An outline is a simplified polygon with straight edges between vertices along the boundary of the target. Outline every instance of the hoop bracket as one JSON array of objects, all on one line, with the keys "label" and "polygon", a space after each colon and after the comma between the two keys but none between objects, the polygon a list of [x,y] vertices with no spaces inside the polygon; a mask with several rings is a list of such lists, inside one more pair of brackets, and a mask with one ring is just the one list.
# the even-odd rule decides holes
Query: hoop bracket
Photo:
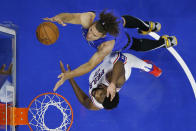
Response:
[{"label": "hoop bracket", "polygon": [[[43,129],[46,130],[50,130],[44,123],[44,117],[43,112],[46,112],[46,110],[42,110],[42,108],[46,107],[44,106],[41,108],[37,109],[37,107],[41,102],[43,106],[44,105],[50,105],[50,104],[55,106],[60,110],[61,110],[63,117],[63,121],[59,127],[56,127],[57,130],[64,130],[69,131],[73,122],[73,111],[71,106],[69,102],[62,96],[56,93],[43,93],[34,98],[28,107],[29,108],[25,108],[9,107],[13,105],[1,104],[0,105],[0,125],[9,125],[13,126],[22,125],[28,125],[31,131],[32,131],[35,129],[33,128],[41,130]],[[36,116],[41,116],[41,118]]]},{"label": "hoop bracket", "polygon": [[[0,116],[3,116],[1,117],[0,118],[0,125],[15,125],[13,126],[20,125],[28,125],[28,108],[21,108],[11,107],[7,107],[7,114],[6,113],[6,106],[3,106],[3,108],[1,108],[0,112]],[[7,119],[6,116],[6,114],[7,115]]]}]

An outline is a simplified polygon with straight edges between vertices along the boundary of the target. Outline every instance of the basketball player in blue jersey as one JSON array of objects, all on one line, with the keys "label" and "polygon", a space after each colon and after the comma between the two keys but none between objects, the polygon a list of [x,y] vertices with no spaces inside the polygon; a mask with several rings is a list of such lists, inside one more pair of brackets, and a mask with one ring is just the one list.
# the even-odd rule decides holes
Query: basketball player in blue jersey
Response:
[{"label": "basketball player in blue jersey", "polygon": [[[121,89],[123,85],[129,78],[131,74],[131,70],[134,68],[137,68],[149,73],[157,77],[161,75],[162,71],[156,66],[148,61],[144,61],[132,55],[127,53],[122,53],[124,54],[117,52],[119,53],[112,53],[106,56],[103,61],[96,69],[92,71],[89,77],[89,96],[82,91],[82,90],[77,84],[73,78],[69,79],[70,84],[71,84],[78,99],[83,106],[90,110],[111,109],[115,108],[118,105],[119,101],[119,95],[118,93]],[[114,83],[115,87],[111,95],[108,97],[107,89],[110,84],[110,83]],[[62,62],[60,62],[60,65],[62,72],[66,72],[65,70]],[[69,73],[71,70],[68,64],[67,66],[68,70]]]},{"label": "basketball player in blue jersey", "polygon": [[[127,15],[121,17],[116,11],[110,10],[106,10],[102,11],[96,11],[81,13],[62,13],[55,16],[51,18],[44,18],[44,20],[48,20],[53,22],[57,22],[62,25],[66,27],[66,23],[77,24],[82,25],[82,33],[86,41],[93,47],[97,49],[97,52],[92,56],[88,62],[80,66],[74,70],[70,72],[63,73],[57,78],[62,78],[56,83],[54,91],[56,91],[59,86],[63,84],[65,80],[75,77],[83,75],[89,72],[105,58],[109,53],[119,51],[119,52],[128,50],[143,51],[147,51],[162,47],[166,47],[167,48],[172,46],[177,45],[177,40],[175,36],[170,36],[164,35],[158,40],[142,39],[138,39],[131,36],[126,32],[125,28],[137,28],[139,33],[146,34],[150,32],[158,32],[161,27],[161,23],[155,22],[143,21],[137,18]],[[108,87],[108,91],[112,90],[112,84],[110,89]]]}]

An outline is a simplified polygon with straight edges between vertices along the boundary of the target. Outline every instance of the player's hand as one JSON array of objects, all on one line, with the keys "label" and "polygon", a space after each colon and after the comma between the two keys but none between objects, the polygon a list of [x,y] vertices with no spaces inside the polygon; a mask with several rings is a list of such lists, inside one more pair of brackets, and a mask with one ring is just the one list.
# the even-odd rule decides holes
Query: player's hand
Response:
[{"label": "player's hand", "polygon": [[67,64],[67,68],[70,73],[71,69],[69,65],[70,64]]},{"label": "player's hand", "polygon": [[[56,84],[54,89],[53,90],[55,93],[56,91],[65,81],[66,80],[62,77]],[[62,72],[62,74],[63,74],[63,73]],[[59,78],[59,77],[58,76],[58,78]]]},{"label": "player's hand", "polygon": [[61,79],[56,83],[54,90],[53,88],[54,93],[67,79],[66,76],[67,73],[71,71],[70,66],[67,64],[68,71],[66,71],[62,62],[63,61],[60,61],[60,65],[61,71],[64,73],[62,73],[57,77]]},{"label": "player's hand", "polygon": [[60,17],[57,16],[50,18],[47,17],[42,19],[45,20],[53,22],[58,22],[56,23],[63,25],[61,26],[66,26],[67,24],[63,22],[63,21]]},{"label": "player's hand", "polygon": [[7,71],[6,69],[5,71],[6,66],[7,65],[3,64],[0,69],[0,74],[9,75],[11,74],[12,70],[13,64],[10,64]]},{"label": "player's hand", "polygon": [[111,96],[110,99],[111,97],[110,101],[112,101],[116,94],[116,85],[114,83],[110,83],[110,84],[107,89],[107,96],[108,98],[111,94]]}]

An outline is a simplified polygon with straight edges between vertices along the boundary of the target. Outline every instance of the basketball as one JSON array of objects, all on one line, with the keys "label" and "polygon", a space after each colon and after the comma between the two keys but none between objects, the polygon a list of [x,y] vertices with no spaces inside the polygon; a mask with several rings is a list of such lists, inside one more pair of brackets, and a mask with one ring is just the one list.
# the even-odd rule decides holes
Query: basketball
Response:
[{"label": "basketball", "polygon": [[50,22],[44,22],[42,23],[37,27],[36,32],[36,36],[39,42],[40,42],[45,45],[49,45],[54,44],[57,40],[59,36],[59,32],[58,28],[54,23]]}]

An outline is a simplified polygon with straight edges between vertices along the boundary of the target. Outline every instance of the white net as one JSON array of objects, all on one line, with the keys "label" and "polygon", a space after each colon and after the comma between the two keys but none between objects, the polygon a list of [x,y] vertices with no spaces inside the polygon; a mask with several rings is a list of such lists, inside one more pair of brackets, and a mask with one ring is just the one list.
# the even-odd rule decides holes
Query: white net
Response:
[{"label": "white net", "polygon": [[[34,131],[66,131],[71,126],[72,122],[72,110],[70,106],[63,98],[59,96],[54,93],[55,94],[46,94],[35,99],[31,105],[29,109],[28,117],[30,126],[33,130]],[[62,123],[57,127],[53,129],[50,129],[45,123],[46,118],[47,120],[47,116],[45,116],[45,114],[46,112],[50,106],[55,106],[61,113],[63,117]],[[57,118],[52,118],[55,119],[59,119]],[[55,112],[54,113],[55,115]]]}]

